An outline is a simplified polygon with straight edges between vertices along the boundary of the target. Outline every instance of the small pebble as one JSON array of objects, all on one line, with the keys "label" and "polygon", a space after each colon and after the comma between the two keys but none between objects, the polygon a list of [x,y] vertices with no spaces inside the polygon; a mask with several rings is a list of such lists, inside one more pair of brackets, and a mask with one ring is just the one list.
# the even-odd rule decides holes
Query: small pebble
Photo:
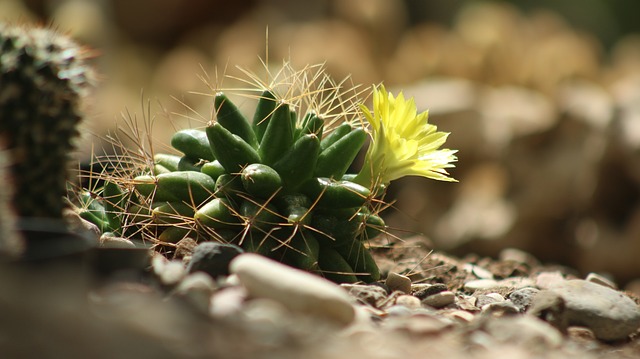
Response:
[{"label": "small pebble", "polygon": [[135,244],[130,240],[125,238],[105,235],[100,236],[100,246],[103,248],[136,248]]},{"label": "small pebble", "polygon": [[614,282],[607,278],[601,275],[592,272],[587,275],[585,280],[593,283],[602,285],[610,288],[616,290],[619,288],[617,286]]},{"label": "small pebble", "polygon": [[497,315],[501,316],[511,314],[516,314],[520,313],[520,309],[509,301],[503,301],[499,302],[494,302],[486,304],[481,307],[483,313],[489,313],[493,315]]},{"label": "small pebble", "polygon": [[437,284],[422,286],[418,290],[414,292],[414,296],[421,300],[429,296],[448,290],[447,286],[445,284],[437,283]]},{"label": "small pebble", "polygon": [[480,310],[476,307],[477,299],[477,298],[472,296],[463,294],[459,294],[456,303],[458,309],[468,311],[476,311]]},{"label": "small pebble", "polygon": [[353,284],[341,284],[340,286],[345,289],[346,289],[348,293],[356,299],[377,308],[387,297],[387,292],[382,288],[378,286],[369,285]]},{"label": "small pebble", "polygon": [[410,295],[402,295],[396,298],[396,306],[404,306],[411,309],[416,309],[421,307],[421,301],[417,297]]},{"label": "small pebble", "polygon": [[174,291],[174,294],[185,299],[197,309],[204,313],[209,313],[211,297],[216,289],[215,283],[211,277],[205,273],[197,272],[188,275],[178,284]]},{"label": "small pebble", "polygon": [[455,302],[456,297],[455,293],[447,290],[428,296],[422,300],[422,303],[430,306],[436,308],[441,308],[451,304]]},{"label": "small pebble", "polygon": [[241,311],[243,307],[243,304],[247,297],[247,290],[243,287],[229,287],[217,291],[210,299],[210,309],[209,313],[212,317],[216,318],[229,317],[235,315]]},{"label": "small pebble", "polygon": [[497,302],[501,302],[506,300],[503,296],[498,293],[487,293],[486,296],[493,299]]},{"label": "small pebble", "polygon": [[174,258],[178,259],[182,259],[186,263],[188,263],[195,248],[199,244],[193,239],[188,237],[181,240],[176,244],[176,248]]},{"label": "small pebble", "polygon": [[499,285],[498,281],[491,279],[480,279],[476,280],[473,280],[469,281],[464,284],[464,289],[471,292],[478,290],[490,289],[499,286]]},{"label": "small pebble", "polygon": [[205,242],[196,246],[193,251],[187,270],[189,273],[193,273],[197,271],[201,271],[210,275],[214,278],[229,275],[229,263],[243,251],[240,247],[230,244],[215,242]]},{"label": "small pebble", "polygon": [[514,291],[508,295],[508,299],[515,305],[519,308],[521,312],[526,312],[531,304],[534,298],[540,290],[532,287],[526,287],[524,288],[518,289]]},{"label": "small pebble", "polygon": [[485,305],[498,302],[501,302],[505,300],[500,294],[496,293],[490,293],[486,294],[480,295],[477,297],[476,306],[479,308],[483,308]]},{"label": "small pebble", "polygon": [[306,272],[285,265],[262,256],[251,253],[244,253],[236,257],[230,264],[230,271],[238,276],[242,284],[247,290],[250,296],[256,298],[266,298],[274,300],[282,304],[290,310],[309,314],[341,326],[345,326],[353,322],[355,318],[355,312],[351,297],[343,288],[327,280]]},{"label": "small pebble", "polygon": [[152,266],[154,274],[158,277],[158,279],[163,285],[168,286],[173,286],[178,284],[187,274],[186,268],[181,261],[173,260],[169,261],[161,255],[155,255],[152,260]]},{"label": "small pebble", "polygon": [[479,279],[494,279],[494,275],[488,270],[481,267],[480,266],[467,263],[463,267],[463,269],[470,273],[474,275]]},{"label": "small pebble", "polygon": [[386,286],[388,287],[390,291],[398,291],[402,292],[406,294],[411,294],[411,279],[403,275],[398,274],[394,272],[389,272],[389,273],[385,281]]},{"label": "small pebble", "polygon": [[457,320],[466,323],[470,322],[475,319],[475,315],[467,311],[463,310],[457,310],[444,314],[447,316],[455,320]]}]

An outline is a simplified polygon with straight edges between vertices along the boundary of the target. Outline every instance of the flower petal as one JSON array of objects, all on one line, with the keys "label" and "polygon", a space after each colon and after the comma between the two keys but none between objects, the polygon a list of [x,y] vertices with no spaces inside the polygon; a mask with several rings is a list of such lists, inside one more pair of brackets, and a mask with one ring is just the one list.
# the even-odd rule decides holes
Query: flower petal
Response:
[{"label": "flower petal", "polygon": [[364,116],[369,124],[372,142],[369,147],[365,159],[365,164],[355,180],[361,184],[369,186],[376,182],[388,183],[393,180],[410,175],[416,175],[444,181],[454,181],[445,169],[454,167],[453,162],[457,161],[456,150],[438,149],[445,143],[449,133],[443,132],[438,132],[436,126],[428,123],[428,111],[417,114],[417,107],[413,98],[406,100],[401,91],[396,98],[392,93],[387,92],[384,86],[380,85],[373,93],[373,111],[361,104]]}]

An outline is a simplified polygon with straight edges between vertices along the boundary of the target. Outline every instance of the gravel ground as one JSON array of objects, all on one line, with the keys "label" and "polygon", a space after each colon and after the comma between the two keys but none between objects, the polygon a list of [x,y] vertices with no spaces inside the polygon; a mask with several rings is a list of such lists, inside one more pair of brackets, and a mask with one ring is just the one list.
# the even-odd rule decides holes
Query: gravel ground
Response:
[{"label": "gravel ground", "polygon": [[145,270],[125,270],[99,276],[90,273],[87,262],[70,261],[42,264],[4,264],[0,271],[3,288],[0,292],[0,348],[12,358],[104,358],[125,357],[148,358],[337,358],[403,358],[433,356],[452,358],[550,358],[583,357],[633,358],[640,354],[637,336],[640,314],[635,294],[616,289],[616,284],[594,273],[581,280],[571,268],[541,264],[529,254],[515,249],[505,250],[498,260],[471,256],[461,259],[430,250],[424,237],[412,237],[400,242],[379,247],[374,251],[386,279],[377,283],[338,285],[251,254],[208,260],[231,262],[229,275],[213,275],[193,269],[189,253],[181,258],[166,258],[156,252]]}]

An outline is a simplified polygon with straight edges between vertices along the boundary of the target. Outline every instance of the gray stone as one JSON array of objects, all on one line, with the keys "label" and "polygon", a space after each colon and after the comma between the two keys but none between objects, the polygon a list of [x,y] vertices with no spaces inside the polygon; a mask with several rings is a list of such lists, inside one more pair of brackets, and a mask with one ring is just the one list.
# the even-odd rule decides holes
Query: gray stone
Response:
[{"label": "gray stone", "polygon": [[192,254],[187,270],[190,273],[201,271],[210,275],[214,278],[222,276],[227,276],[229,273],[229,263],[243,251],[240,247],[230,244],[215,242],[205,242],[196,246]]},{"label": "gray stone", "polygon": [[596,338],[606,341],[613,341],[625,339],[640,327],[640,309],[634,301],[623,293],[601,285],[582,280],[569,280],[548,289],[562,297],[565,303],[565,317],[569,325],[585,326],[592,330]]},{"label": "gray stone", "polygon": [[343,288],[329,281],[309,273],[285,265],[253,253],[245,253],[236,257],[230,264],[230,271],[238,276],[239,280],[247,290],[250,297],[272,299],[282,304],[290,310],[315,316],[341,326],[345,326],[353,322],[355,318],[355,310],[350,296]]},{"label": "gray stone", "polygon": [[476,306],[479,308],[483,308],[484,306],[492,303],[501,302],[505,300],[500,294],[496,293],[487,293],[489,294],[484,294],[480,295],[477,297]]},{"label": "gray stone", "polygon": [[435,284],[425,283],[412,283],[412,292],[414,293],[429,287],[433,286]]},{"label": "gray stone", "polygon": [[390,291],[399,291],[406,294],[411,294],[411,290],[412,288],[411,283],[411,279],[403,275],[398,274],[394,272],[389,272],[389,273],[385,281],[386,286],[388,287]]},{"label": "gray stone", "polygon": [[420,290],[419,288],[413,295],[419,299],[423,299],[429,296],[448,290],[447,286],[444,284],[439,283],[437,284],[422,286],[420,286]]},{"label": "gray stone", "polygon": [[428,296],[422,300],[422,303],[430,306],[436,308],[441,308],[451,304],[455,302],[456,294],[450,291],[444,291]]},{"label": "gray stone", "polygon": [[539,289],[531,287],[526,287],[524,288],[518,289],[509,294],[507,298],[515,305],[519,308],[521,312],[526,312],[530,306],[534,298],[538,293]]}]

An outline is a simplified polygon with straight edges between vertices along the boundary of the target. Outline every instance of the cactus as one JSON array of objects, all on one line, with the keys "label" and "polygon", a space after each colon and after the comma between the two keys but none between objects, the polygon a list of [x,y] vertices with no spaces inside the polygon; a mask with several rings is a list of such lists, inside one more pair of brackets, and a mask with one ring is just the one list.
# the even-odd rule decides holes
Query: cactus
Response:
[{"label": "cactus", "polygon": [[[146,237],[167,248],[186,236],[237,244],[247,251],[258,253],[298,268],[319,274],[337,282],[376,281],[380,276],[378,268],[364,244],[385,229],[384,222],[375,211],[382,193],[349,181],[356,174],[345,174],[365,142],[364,126],[358,122],[357,89],[345,101],[338,98],[344,94],[337,91],[341,84],[331,83],[322,70],[312,77],[308,70],[292,74],[295,79],[276,84],[259,86],[255,113],[250,122],[223,92],[217,91],[213,101],[216,117],[203,128],[178,130],[170,143],[182,157],[167,153],[155,153],[148,156],[138,168],[122,168],[118,172],[101,176],[108,181],[103,192],[97,191],[97,199],[86,196],[79,212],[85,218],[91,220],[105,231],[128,236]],[[116,184],[129,200],[114,207],[105,189]],[[129,153],[121,163],[129,165],[134,154]],[[111,221],[107,220],[110,209],[117,208]],[[314,80],[320,82],[319,88],[311,89]],[[336,264],[334,257],[342,258]]]},{"label": "cactus", "polygon": [[85,63],[88,53],[66,37],[46,28],[31,28],[0,24],[0,133],[6,142],[11,158],[11,176],[15,185],[13,206],[20,218],[36,218],[61,219],[65,203],[63,199],[67,190],[67,173],[69,157],[74,148],[74,138],[78,135],[77,124],[81,121],[80,100],[88,88],[92,73]]}]

